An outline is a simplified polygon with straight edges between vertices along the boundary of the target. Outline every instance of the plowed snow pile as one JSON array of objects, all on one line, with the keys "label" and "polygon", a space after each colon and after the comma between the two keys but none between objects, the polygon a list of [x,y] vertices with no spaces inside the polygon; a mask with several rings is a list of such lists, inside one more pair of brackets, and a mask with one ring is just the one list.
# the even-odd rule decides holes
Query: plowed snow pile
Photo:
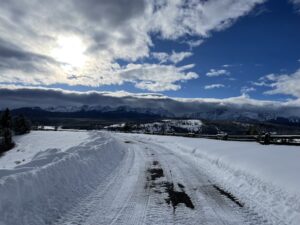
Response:
[{"label": "plowed snow pile", "polygon": [[[86,195],[103,180],[118,166],[124,155],[124,147],[109,135],[99,132],[87,132],[80,134],[75,132],[68,134],[49,132],[36,133],[34,132],[30,138],[30,143],[35,144],[37,149],[28,150],[29,156],[23,153],[26,158],[26,162],[14,167],[9,156],[5,164],[6,155],[2,157],[0,163],[2,168],[6,165],[9,169],[4,169],[0,169],[0,224],[11,225],[23,224],[26,225],[44,225],[54,221],[60,216],[71,208],[78,200]],[[28,141],[24,138],[24,145],[19,140],[17,148],[12,150],[22,149]],[[38,144],[42,142],[46,143],[42,147]]]}]

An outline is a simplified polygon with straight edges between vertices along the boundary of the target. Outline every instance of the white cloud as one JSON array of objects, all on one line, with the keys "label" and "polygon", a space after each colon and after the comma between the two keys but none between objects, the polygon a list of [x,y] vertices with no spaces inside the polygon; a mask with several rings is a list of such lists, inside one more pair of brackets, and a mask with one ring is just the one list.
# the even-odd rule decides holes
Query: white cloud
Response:
[{"label": "white cloud", "polygon": [[222,66],[222,67],[227,68],[231,67],[233,65],[225,64],[223,65]]},{"label": "white cloud", "polygon": [[180,62],[186,58],[191,56],[194,55],[190,52],[179,52],[177,53],[173,51],[170,57],[170,61],[176,64],[176,63]]},{"label": "white cloud", "polygon": [[164,0],[156,2],[158,10],[155,11],[151,21],[152,29],[161,33],[161,36],[165,38],[175,39],[186,34],[195,35],[202,37],[208,37],[212,31],[219,31],[227,28],[233,24],[236,19],[247,14],[258,4],[265,2],[265,0],[247,0],[243,1],[229,0],[213,0],[205,1],[191,0],[187,1],[173,0],[171,1]]},{"label": "white cloud", "polygon": [[153,58],[157,59],[160,63],[164,63],[168,61],[170,56],[168,53],[164,52],[153,52],[152,54]]},{"label": "white cloud", "polygon": [[[229,0],[211,0],[207,1],[189,0],[166,0],[154,1],[132,0],[115,1],[109,0],[67,0],[63,1],[57,0],[47,1],[31,0],[25,1],[11,0],[1,2],[0,13],[1,17],[0,24],[0,82],[46,85],[59,83],[73,85],[99,86],[110,84],[121,84],[128,81],[119,75],[123,69],[117,62],[120,58],[129,64],[135,63],[139,59],[147,59],[151,54],[150,46],[153,48],[152,35],[159,35],[164,39],[170,39],[175,40],[181,37],[192,36],[200,41],[190,42],[191,46],[195,46],[201,44],[202,39],[210,36],[213,31],[219,31],[225,29],[234,23],[238,18],[247,14],[258,4],[262,3],[266,0],[247,0],[243,1]],[[178,75],[191,73],[178,72],[180,68],[173,66],[172,70],[177,72],[176,79],[183,76],[183,80],[166,83],[163,81],[169,79],[169,74],[160,74],[163,85],[171,90],[179,89],[180,85],[176,82],[185,81],[186,76]],[[158,86],[158,81],[142,80],[144,76],[135,76],[136,81],[129,80],[138,87],[159,90],[165,89]],[[190,52],[175,52],[167,59],[175,64],[190,56]],[[76,40],[73,48],[61,43],[68,43],[68,40]],[[197,77],[194,73],[192,77]]]},{"label": "white cloud", "polygon": [[191,72],[187,71],[194,66],[192,64],[180,67],[177,67],[173,65],[146,64],[145,64],[129,64],[125,67],[118,71],[118,74],[121,80],[128,82],[134,83],[137,88],[153,91],[180,90],[181,86],[178,82],[180,82],[198,78],[198,74]]},{"label": "white cloud", "polygon": [[250,93],[248,92],[253,92],[257,90],[253,87],[249,87],[245,86],[241,88],[241,93],[244,94],[244,95]]},{"label": "white cloud", "polygon": [[186,58],[191,56],[193,55],[192,52],[178,52],[172,51],[172,53],[170,54],[163,52],[154,52],[153,51],[152,56],[160,61],[160,63],[164,63],[169,62],[174,63],[176,64],[180,62]]},{"label": "white cloud", "polygon": [[242,64],[225,64],[221,66],[224,68],[236,67],[240,67],[244,65]]},{"label": "white cloud", "polygon": [[193,40],[185,41],[186,45],[187,43],[190,48],[191,49],[192,49],[201,45],[204,41],[205,40],[200,39],[198,40]]},{"label": "white cloud", "polygon": [[221,88],[226,87],[222,84],[210,84],[212,85],[208,85],[204,86],[204,89],[207,90],[218,88]]},{"label": "white cloud", "polygon": [[261,78],[265,83],[266,81],[266,85],[272,88],[272,90],[269,90],[264,93],[269,94],[283,94],[290,95],[295,97],[300,98],[300,69],[294,73],[289,75],[290,74],[285,74],[277,75],[271,74]]},{"label": "white cloud", "polygon": [[268,87],[272,87],[272,83],[276,81],[278,75],[271,73],[273,74],[268,74],[259,78],[258,81],[254,82],[251,82],[253,85],[263,87],[263,86]]},{"label": "white cloud", "polygon": [[276,80],[276,75],[274,74],[270,74],[263,76],[258,79],[258,81],[252,82],[251,83],[256,86],[263,87],[263,86],[267,87],[271,87],[272,86],[271,82]]},{"label": "white cloud", "polygon": [[225,75],[230,75],[230,72],[224,69],[217,70],[213,69],[210,70],[210,71],[206,73],[206,76],[211,77],[215,77]]}]

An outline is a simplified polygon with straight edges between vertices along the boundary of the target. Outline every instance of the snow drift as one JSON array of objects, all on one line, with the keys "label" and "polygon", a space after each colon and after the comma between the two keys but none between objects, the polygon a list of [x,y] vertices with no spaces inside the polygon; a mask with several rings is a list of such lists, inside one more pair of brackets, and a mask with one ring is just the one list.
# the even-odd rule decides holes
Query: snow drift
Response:
[{"label": "snow drift", "polygon": [[43,225],[52,223],[72,207],[78,200],[86,195],[111,173],[118,165],[123,158],[125,153],[124,148],[120,143],[108,134],[98,132],[90,133],[90,141],[64,151],[55,148],[46,150],[35,155],[31,161],[25,164],[18,166],[13,169],[0,169],[0,224],[11,225]]}]

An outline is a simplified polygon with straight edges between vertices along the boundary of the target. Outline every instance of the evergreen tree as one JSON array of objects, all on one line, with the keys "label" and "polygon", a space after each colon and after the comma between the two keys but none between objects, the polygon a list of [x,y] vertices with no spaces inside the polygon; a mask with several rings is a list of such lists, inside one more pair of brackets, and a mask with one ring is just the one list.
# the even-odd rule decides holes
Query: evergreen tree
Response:
[{"label": "evergreen tree", "polygon": [[2,131],[1,135],[3,136],[3,142],[1,148],[0,147],[0,152],[2,152],[6,151],[10,149],[14,146],[14,144],[12,140],[12,118],[9,109],[6,109],[2,115],[0,120],[0,124]]},{"label": "evergreen tree", "polygon": [[124,127],[123,128],[124,133],[125,132],[129,132],[131,129],[131,127],[129,123],[125,123]]},{"label": "evergreen tree", "polygon": [[253,125],[252,126],[251,125],[246,133],[249,135],[258,135],[259,134],[259,130],[257,126]]},{"label": "evergreen tree", "polygon": [[15,134],[19,135],[24,134],[30,132],[31,126],[31,125],[30,121],[23,116],[24,115],[20,115],[16,117],[15,117],[13,121],[13,129],[15,133]]},{"label": "evergreen tree", "polygon": [[12,127],[12,118],[10,112],[11,111],[7,108],[3,113],[1,117],[0,124],[3,130],[4,129],[6,128],[11,129]]}]

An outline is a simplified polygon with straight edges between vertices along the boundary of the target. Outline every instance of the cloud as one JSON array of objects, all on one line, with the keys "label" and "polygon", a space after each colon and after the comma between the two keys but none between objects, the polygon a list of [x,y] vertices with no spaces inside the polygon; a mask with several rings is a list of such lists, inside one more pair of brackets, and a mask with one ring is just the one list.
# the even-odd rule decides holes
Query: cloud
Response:
[{"label": "cloud", "polygon": [[190,48],[191,49],[192,49],[201,45],[204,41],[205,40],[200,39],[198,40],[193,40],[185,41],[186,45],[187,43]]},{"label": "cloud", "polygon": [[221,88],[226,87],[222,84],[210,84],[212,85],[208,85],[204,86],[204,89],[207,90],[218,88]]},{"label": "cloud", "polygon": [[288,0],[293,4],[294,4],[295,7],[298,12],[300,12],[300,0]]},{"label": "cloud", "polygon": [[176,63],[180,62],[186,58],[191,56],[194,55],[190,52],[179,52],[177,53],[173,51],[170,57],[170,61],[176,64]]},{"label": "cloud", "polygon": [[249,92],[253,92],[257,90],[253,87],[249,87],[245,86],[241,88],[241,93],[244,95],[248,94]]},{"label": "cloud", "polygon": [[[255,6],[264,2],[264,0],[249,0],[245,1],[225,0],[198,1],[192,0],[163,0],[159,1],[129,0],[68,0],[62,1],[58,0],[46,1],[31,0],[25,1],[11,0],[1,2],[0,13],[1,17],[0,24],[0,41],[1,49],[0,82],[42,85],[59,84],[94,86],[114,84],[122,84],[128,81],[118,74],[122,73],[123,65],[136,64],[141,59],[147,62],[151,55],[151,50],[154,45],[152,41],[153,36],[159,36],[163,39],[170,40],[189,37],[200,40],[190,42],[191,46],[199,45],[201,40],[209,37],[213,32],[223,30],[229,27],[239,18],[249,13]],[[148,86],[152,90],[163,90],[158,84],[148,80],[142,80],[142,75],[131,83],[137,83],[136,87],[147,88]],[[190,56],[191,52],[174,52],[169,56],[168,61],[175,64]],[[179,84],[174,84],[175,80],[168,88],[172,90],[178,89]],[[66,43],[71,41],[75,43],[72,49]],[[119,64],[119,60],[123,60],[124,64]],[[163,81],[165,75],[160,74]],[[77,79],[69,79],[72,75]],[[183,81],[187,80],[184,75]],[[181,70],[179,66],[176,70]]]},{"label": "cloud", "polygon": [[172,115],[180,116],[195,115],[200,115],[206,118],[214,118],[216,110],[224,112],[226,119],[230,115],[234,117],[237,113],[245,113],[245,115],[256,114],[258,118],[263,119],[267,112],[272,115],[285,116],[300,116],[300,100],[287,102],[269,101],[265,101],[253,99],[246,95],[235,97],[222,99],[204,98],[172,98],[159,94],[148,93],[138,94],[134,94],[122,91],[116,92],[98,92],[94,91],[84,92],[69,91],[58,89],[52,89],[33,87],[23,87],[3,85],[0,88],[1,104],[0,109],[8,108],[33,107],[49,108],[54,107],[66,107],[71,109],[75,107],[82,107],[85,105],[92,107],[110,109],[116,109],[119,107],[126,107],[129,109],[147,109],[159,112],[166,112]]},{"label": "cloud", "polygon": [[265,92],[267,94],[272,94],[270,95],[277,94],[281,94],[290,95],[295,97],[300,98],[300,69],[295,72],[291,74],[282,74],[280,75],[270,74],[259,79],[261,79],[264,83],[265,81],[265,86],[272,88],[272,89]]},{"label": "cloud", "polygon": [[230,75],[230,72],[224,69],[217,70],[213,69],[210,70],[210,71],[206,73],[206,76],[211,77],[216,77],[224,75]]},{"label": "cloud", "polygon": [[168,53],[164,52],[153,52],[152,54],[153,58],[157,59],[160,63],[164,63],[168,61],[170,57],[170,55]]},{"label": "cloud", "polygon": [[[39,76],[34,76],[40,73],[48,74],[50,76],[53,71],[52,69],[60,65],[56,60],[52,58],[47,56],[25,51],[11,43],[0,39],[0,71],[2,72],[0,80],[2,82],[10,82],[14,79],[17,83],[19,79],[21,81],[20,77],[27,76],[23,78],[26,79],[25,83],[30,83],[32,84],[39,83]],[[51,80],[54,76],[46,78],[42,81],[46,84],[51,82]],[[55,74],[58,75],[59,73]]]},{"label": "cloud", "polygon": [[274,74],[270,74],[263,76],[258,79],[259,80],[255,82],[251,82],[253,85],[261,87],[265,86],[266,87],[272,87],[272,86],[271,82],[276,80],[276,75]]},{"label": "cloud", "polygon": [[223,64],[225,65],[221,65],[223,66],[221,67],[228,68],[233,66],[228,64]]},{"label": "cloud", "polygon": [[262,5],[258,7],[257,8],[257,9],[252,11],[251,15],[255,17],[259,16],[263,14],[269,13],[272,11],[265,6],[267,5]]},{"label": "cloud", "polygon": [[211,35],[211,32],[223,30],[232,25],[238,18],[247,14],[258,4],[265,2],[264,0],[249,0],[245,1],[227,0],[221,0],[199,1],[192,0],[188,1],[172,0],[174,1],[159,1],[155,7],[159,10],[155,10],[151,21],[152,29],[160,33],[163,38],[174,39],[178,38],[187,34],[192,35],[196,35],[202,37],[207,37]]},{"label": "cloud", "polygon": [[128,64],[126,67],[121,69],[118,73],[120,79],[129,82],[134,83],[137,88],[153,91],[157,91],[176,90],[180,89],[180,85],[177,83],[180,82],[198,78],[198,74],[194,72],[187,72],[194,66],[193,64],[187,65],[181,67],[177,67],[173,65],[146,64]]},{"label": "cloud", "polygon": [[193,55],[192,52],[178,52],[172,51],[172,53],[170,54],[163,52],[153,52],[152,55],[155,59],[159,60],[160,63],[164,63],[169,62],[176,64],[180,62],[186,58],[191,56]]}]

